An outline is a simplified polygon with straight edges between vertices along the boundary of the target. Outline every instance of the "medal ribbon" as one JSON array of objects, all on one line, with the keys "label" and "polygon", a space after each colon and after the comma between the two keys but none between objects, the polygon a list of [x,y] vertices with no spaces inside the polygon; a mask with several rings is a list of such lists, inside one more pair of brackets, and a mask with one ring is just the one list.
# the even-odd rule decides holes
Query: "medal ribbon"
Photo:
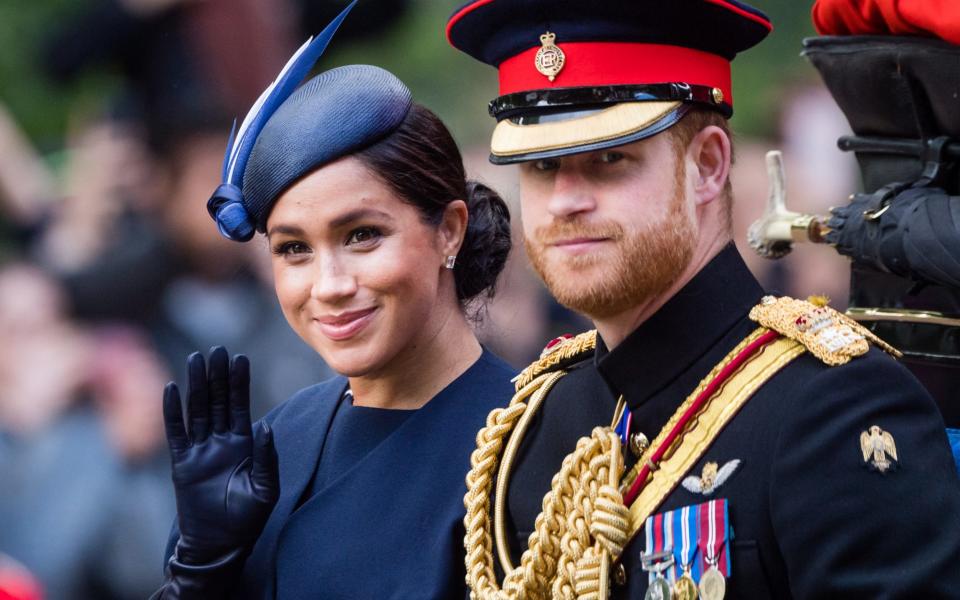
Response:
[{"label": "medal ribbon", "polygon": [[730,533],[728,507],[728,501],[724,499],[717,499],[698,506],[700,535],[697,542],[700,552],[700,563],[704,571],[709,569],[711,565],[715,565],[725,577],[730,578],[730,566],[729,545]]},{"label": "medal ribbon", "polygon": [[[672,583],[688,572],[694,582],[699,582],[704,573],[714,565],[726,579],[730,577],[730,566],[729,543],[731,537],[729,524],[728,501],[724,499],[717,499],[702,504],[684,507],[668,512],[655,514],[647,518],[645,524],[645,556],[661,553],[672,554],[674,565],[662,570],[663,576]],[[644,567],[648,572],[648,583],[652,583],[658,575],[658,569]]]},{"label": "medal ribbon", "polygon": [[[648,517],[645,525],[646,555],[665,552],[673,555],[673,565],[663,571],[667,579],[672,582],[689,572],[694,581],[699,581],[700,575],[706,567],[698,558],[698,554],[702,554],[703,548],[700,544],[702,514],[706,513],[706,504],[702,505],[689,506]],[[655,569],[648,572],[648,581],[652,582],[656,576]]]},{"label": "medal ribbon", "polygon": [[[645,525],[645,549],[641,559],[642,561],[644,555],[648,555],[654,553],[653,546],[654,548],[653,537],[653,521],[654,517],[651,516],[647,518]],[[653,582],[655,574],[651,569],[648,573],[648,584]]]},{"label": "medal ribbon", "polygon": [[694,581],[699,581],[701,569],[699,564],[694,559],[697,553],[698,547],[699,514],[702,505],[688,506],[667,513],[670,519],[681,533],[677,544],[674,549],[676,577],[681,577],[685,572],[689,572]]},{"label": "medal ribbon", "polygon": [[[647,518],[645,526],[646,546],[645,555],[651,555],[659,553],[672,553],[674,546],[674,525],[671,513],[660,513]],[[648,583],[652,583],[659,575],[657,569],[648,569]],[[662,571],[670,582],[674,580],[674,571],[672,567]]]},{"label": "medal ribbon", "polygon": [[614,432],[621,438],[621,442],[625,447],[629,442],[629,438],[632,419],[632,414],[629,408],[625,409],[617,426]]}]

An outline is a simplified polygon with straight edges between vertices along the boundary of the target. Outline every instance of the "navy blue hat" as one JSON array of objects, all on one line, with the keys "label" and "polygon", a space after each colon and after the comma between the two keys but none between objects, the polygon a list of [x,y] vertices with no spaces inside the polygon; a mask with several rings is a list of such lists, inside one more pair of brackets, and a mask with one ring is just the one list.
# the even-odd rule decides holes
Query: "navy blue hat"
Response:
[{"label": "navy blue hat", "polygon": [[711,108],[729,117],[732,113],[730,62],[736,54],[758,43],[773,29],[763,12],[735,0],[608,0],[594,4],[575,0],[474,0],[455,12],[447,24],[447,39],[455,47],[477,59],[498,68],[500,77],[500,96],[490,103],[490,112],[498,121],[491,143],[491,162],[508,163],[550,157],[614,146],[648,137],[676,123],[694,103]]},{"label": "navy blue hat", "polygon": [[349,65],[330,70],[314,77],[297,90],[271,117],[256,141],[245,170],[242,187],[246,205],[259,232],[263,232],[269,212],[278,196],[303,176],[330,162],[368,146],[394,131],[405,119],[412,104],[411,92],[397,77],[382,68],[366,65]]},{"label": "navy blue hat", "polygon": [[326,164],[375,143],[399,127],[408,114],[412,104],[411,93],[399,79],[381,68],[367,65],[353,65],[332,69],[316,76],[300,87],[296,87],[323,52],[340,23],[357,1],[353,1],[320,35],[305,44],[295,53],[276,80],[257,101],[238,130],[231,134],[223,166],[223,180],[207,203],[208,210],[224,237],[238,241],[248,241],[256,231],[264,232],[267,218],[276,199],[299,179]]}]

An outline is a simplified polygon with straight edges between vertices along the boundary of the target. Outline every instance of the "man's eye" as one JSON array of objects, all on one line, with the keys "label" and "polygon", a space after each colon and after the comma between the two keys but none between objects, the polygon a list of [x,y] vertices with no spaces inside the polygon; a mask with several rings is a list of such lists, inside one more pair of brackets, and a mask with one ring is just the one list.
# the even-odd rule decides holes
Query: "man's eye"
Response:
[{"label": "man's eye", "polygon": [[535,170],[540,171],[550,171],[557,170],[560,165],[560,160],[555,158],[549,158],[547,159],[542,159],[534,161],[533,166]]},{"label": "man's eye", "polygon": [[273,253],[277,255],[288,255],[303,254],[309,252],[309,248],[305,243],[294,241],[289,241],[287,242],[283,242],[274,246]]},{"label": "man's eye", "polygon": [[624,155],[620,152],[616,151],[608,151],[600,153],[600,161],[607,164],[611,164],[619,161],[623,159]]},{"label": "man's eye", "polygon": [[379,239],[382,235],[380,231],[373,227],[363,227],[353,230],[349,235],[346,244],[349,245],[357,245],[355,244],[367,245],[372,243]]}]

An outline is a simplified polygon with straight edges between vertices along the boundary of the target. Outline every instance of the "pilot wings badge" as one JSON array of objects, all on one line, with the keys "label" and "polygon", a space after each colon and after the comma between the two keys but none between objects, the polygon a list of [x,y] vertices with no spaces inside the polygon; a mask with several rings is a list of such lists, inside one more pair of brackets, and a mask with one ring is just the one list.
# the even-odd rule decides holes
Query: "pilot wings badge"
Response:
[{"label": "pilot wings badge", "polygon": [[891,470],[897,466],[898,457],[894,439],[891,434],[874,425],[870,427],[868,431],[863,431],[860,436],[860,444],[864,462],[868,464],[881,473]]},{"label": "pilot wings badge", "polygon": [[682,486],[689,491],[695,494],[710,495],[728,479],[737,469],[741,461],[738,459],[734,459],[719,467],[717,463],[709,462],[704,465],[701,477],[691,476],[686,477],[682,482]]}]

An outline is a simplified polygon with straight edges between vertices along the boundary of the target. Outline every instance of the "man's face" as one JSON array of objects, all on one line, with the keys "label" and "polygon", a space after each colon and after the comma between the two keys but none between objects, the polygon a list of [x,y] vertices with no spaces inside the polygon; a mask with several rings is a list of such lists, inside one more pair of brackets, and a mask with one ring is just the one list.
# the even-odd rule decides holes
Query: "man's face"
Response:
[{"label": "man's face", "polygon": [[697,243],[697,227],[694,203],[690,200],[683,161],[674,150],[669,134],[660,134],[641,141],[611,149],[525,163],[521,165],[521,196],[526,249],[535,269],[561,304],[595,319],[614,316],[665,292],[689,264]]}]

